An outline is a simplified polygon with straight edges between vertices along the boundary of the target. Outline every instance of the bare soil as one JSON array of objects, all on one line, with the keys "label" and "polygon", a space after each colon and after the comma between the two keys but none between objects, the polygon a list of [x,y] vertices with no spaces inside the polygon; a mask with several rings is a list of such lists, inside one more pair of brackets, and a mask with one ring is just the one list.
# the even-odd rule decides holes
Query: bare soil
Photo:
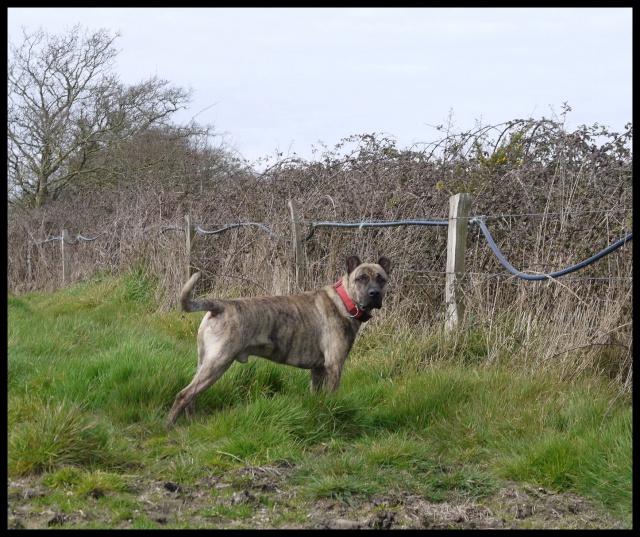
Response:
[{"label": "bare soil", "polygon": [[[51,492],[35,477],[8,481],[8,529],[28,529],[105,527],[123,529],[140,527],[139,519],[145,521],[146,527],[179,528],[321,529],[516,529],[520,528],[569,529],[621,529],[624,524],[607,516],[588,501],[575,495],[555,493],[542,488],[508,482],[498,494],[479,502],[465,501],[458,503],[433,503],[413,493],[396,492],[376,495],[366,499],[350,498],[348,502],[332,498],[311,499],[301,496],[300,491],[289,482],[293,468],[247,467],[229,473],[204,478],[198,486],[184,487],[170,481],[153,480],[135,482],[126,493],[105,492],[97,489],[86,495],[86,509],[70,510],[41,501]],[[129,517],[117,516],[104,497],[110,495],[124,498],[127,504],[136,505]]]}]

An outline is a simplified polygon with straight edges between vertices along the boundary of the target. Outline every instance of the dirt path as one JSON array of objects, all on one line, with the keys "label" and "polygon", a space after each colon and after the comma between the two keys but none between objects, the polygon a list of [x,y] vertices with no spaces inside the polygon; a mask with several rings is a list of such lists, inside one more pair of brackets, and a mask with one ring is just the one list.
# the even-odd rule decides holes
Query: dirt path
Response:
[{"label": "dirt path", "polygon": [[137,482],[125,493],[119,493],[127,503],[136,505],[129,518],[116,516],[108,503],[100,500],[107,495],[116,495],[95,489],[86,496],[87,509],[65,510],[59,505],[43,506],[43,500],[49,493],[36,477],[8,482],[8,529],[25,529],[108,527],[125,529],[140,527],[136,520],[145,520],[146,527],[169,528],[235,528],[364,529],[483,529],[552,528],[597,529],[624,528],[623,524],[606,516],[587,501],[576,496],[557,494],[545,489],[509,484],[493,497],[477,503],[469,501],[461,503],[432,503],[412,493],[393,493],[371,497],[366,501],[354,499],[347,503],[332,499],[308,500],[300,497],[289,481],[290,469],[266,467],[249,467],[234,471],[233,485],[220,476],[207,478],[195,487],[181,487],[174,483],[161,481]]}]

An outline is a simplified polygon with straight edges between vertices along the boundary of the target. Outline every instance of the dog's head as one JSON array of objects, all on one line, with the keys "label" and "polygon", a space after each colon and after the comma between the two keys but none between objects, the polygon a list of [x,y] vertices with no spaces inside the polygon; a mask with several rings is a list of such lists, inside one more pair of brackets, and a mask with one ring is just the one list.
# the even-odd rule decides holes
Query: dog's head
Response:
[{"label": "dog's head", "polygon": [[377,264],[373,263],[362,263],[357,256],[350,256],[347,260],[347,280],[345,286],[350,297],[356,304],[360,310],[369,311],[375,308],[381,309],[387,283],[391,270],[391,263],[389,259],[383,256],[379,259]]}]

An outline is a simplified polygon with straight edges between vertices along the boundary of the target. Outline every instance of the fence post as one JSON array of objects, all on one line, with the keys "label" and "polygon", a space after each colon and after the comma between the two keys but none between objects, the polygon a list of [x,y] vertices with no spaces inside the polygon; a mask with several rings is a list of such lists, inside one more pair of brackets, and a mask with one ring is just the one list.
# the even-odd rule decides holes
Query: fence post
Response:
[{"label": "fence post", "polygon": [[195,231],[195,227],[193,224],[192,219],[190,215],[186,215],[186,280],[184,281],[188,281],[193,274],[195,273],[195,269],[192,264],[192,256],[194,243]]},{"label": "fence post", "polygon": [[302,244],[301,240],[300,227],[297,214],[297,208],[293,199],[289,199],[288,203],[291,215],[291,226],[293,241],[294,271],[296,291],[300,291],[302,282],[303,274]]},{"label": "fence post", "polygon": [[469,209],[473,198],[470,194],[461,193],[450,197],[450,206],[448,232],[445,293],[446,313],[445,330],[449,331],[457,326],[459,320],[464,316],[464,306],[459,286],[459,282],[464,274]]},{"label": "fence post", "polygon": [[32,243],[28,241],[27,246],[27,282],[29,286],[30,287],[32,280]]},{"label": "fence post", "polygon": [[69,267],[68,260],[68,243],[69,239],[68,230],[63,229],[61,235],[61,247],[62,269],[62,286],[66,285],[68,282]]}]

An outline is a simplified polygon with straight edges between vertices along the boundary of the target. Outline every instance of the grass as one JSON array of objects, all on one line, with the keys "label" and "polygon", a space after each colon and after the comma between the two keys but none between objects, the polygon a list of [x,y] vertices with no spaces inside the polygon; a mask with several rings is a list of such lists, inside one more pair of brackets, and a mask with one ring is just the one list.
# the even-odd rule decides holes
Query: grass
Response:
[{"label": "grass", "polygon": [[[293,484],[305,498],[335,498],[345,502],[389,491],[410,491],[432,501],[490,498],[508,480],[583,495],[631,528],[632,514],[632,402],[613,382],[593,375],[567,381],[547,370],[534,375],[499,356],[488,365],[482,348],[483,334],[470,334],[467,346],[457,344],[449,360],[429,361],[446,344],[441,334],[418,334],[373,324],[358,339],[345,368],[341,390],[335,394],[310,394],[308,372],[251,357],[248,364],[234,364],[218,383],[199,397],[195,419],[181,417],[175,430],[164,431],[164,421],[177,392],[191,380],[196,362],[195,333],[201,316],[157,312],[153,305],[154,285],[139,271],[122,278],[103,277],[50,294],[37,293],[8,299],[8,477],[39,475],[53,503],[64,490],[64,505],[82,506],[87,494],[97,490],[111,493],[100,500],[112,514],[113,524],[132,516],[137,504],[125,493],[133,480],[150,476],[188,486],[200,482],[205,474],[227,479],[229,470],[284,465],[294,466]],[[202,517],[251,518],[250,505],[217,506]],[[153,522],[139,516],[134,527],[155,527]],[[94,521],[86,527],[105,527]],[[185,528],[200,524],[185,521]]]}]

